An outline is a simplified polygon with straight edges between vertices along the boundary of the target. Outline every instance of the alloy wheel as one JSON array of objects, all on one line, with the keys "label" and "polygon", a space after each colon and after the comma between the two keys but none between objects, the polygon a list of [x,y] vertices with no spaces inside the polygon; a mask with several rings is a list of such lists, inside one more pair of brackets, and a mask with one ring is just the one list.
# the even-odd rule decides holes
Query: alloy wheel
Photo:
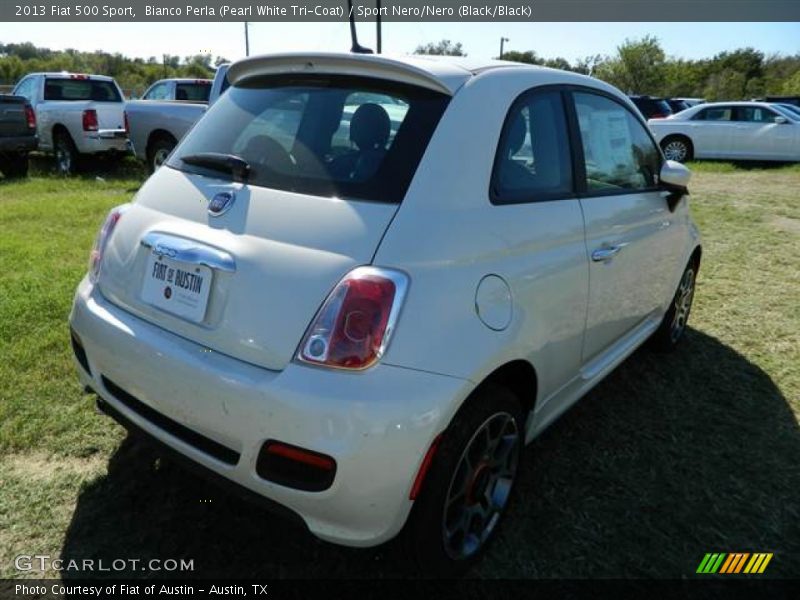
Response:
[{"label": "alloy wheel", "polygon": [[690,266],[685,272],[680,283],[674,302],[674,314],[670,330],[670,336],[673,343],[679,339],[685,330],[692,304],[695,285],[695,270]]},{"label": "alloy wheel", "polygon": [[476,431],[466,446],[459,460],[447,492],[443,513],[442,528],[445,550],[450,557],[457,560],[468,558],[478,552],[494,530],[508,502],[518,467],[521,442],[517,424],[511,414],[499,411],[487,419]]},{"label": "alloy wheel", "polygon": [[677,140],[673,140],[664,146],[664,154],[667,159],[675,161],[682,162],[688,157],[688,148],[685,142]]}]

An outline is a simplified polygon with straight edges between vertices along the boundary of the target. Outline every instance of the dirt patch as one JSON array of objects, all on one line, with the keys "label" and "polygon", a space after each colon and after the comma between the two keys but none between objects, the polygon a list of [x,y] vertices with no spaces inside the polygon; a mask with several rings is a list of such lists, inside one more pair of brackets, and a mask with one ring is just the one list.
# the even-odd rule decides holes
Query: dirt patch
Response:
[{"label": "dirt patch", "polygon": [[40,481],[50,480],[68,475],[77,475],[86,478],[103,473],[106,468],[106,458],[98,455],[86,458],[55,456],[37,452],[33,453],[8,455],[0,459],[1,469],[10,476],[16,478],[25,478]]},{"label": "dirt patch", "polygon": [[773,227],[779,231],[789,233],[800,234],[800,219],[797,219],[789,217],[778,216],[773,218],[770,222]]}]

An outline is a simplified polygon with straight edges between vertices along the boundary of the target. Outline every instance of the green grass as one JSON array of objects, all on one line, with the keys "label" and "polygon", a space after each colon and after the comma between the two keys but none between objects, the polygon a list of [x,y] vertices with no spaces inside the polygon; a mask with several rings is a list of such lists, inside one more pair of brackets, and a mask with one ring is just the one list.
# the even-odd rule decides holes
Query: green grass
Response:
[{"label": "green grass", "polygon": [[[689,335],[677,353],[659,356],[643,348],[531,445],[507,526],[473,575],[488,577],[692,577],[705,552],[770,551],[776,554],[766,573],[775,576],[798,576],[800,562],[800,167],[755,168],[719,163],[696,163],[692,187],[693,213],[704,234],[704,255]],[[0,577],[16,576],[11,559],[18,554],[48,554],[70,558],[193,558],[197,575],[237,577],[356,577],[397,575],[395,549],[347,550],[319,542],[254,507],[226,495],[160,457],[93,410],[92,398],[81,393],[71,362],[67,324],[73,290],[83,274],[93,237],[109,208],[129,199],[141,181],[137,170],[125,166],[101,181],[92,174],[78,180],[63,180],[38,172],[28,182],[0,182],[0,527]]]}]

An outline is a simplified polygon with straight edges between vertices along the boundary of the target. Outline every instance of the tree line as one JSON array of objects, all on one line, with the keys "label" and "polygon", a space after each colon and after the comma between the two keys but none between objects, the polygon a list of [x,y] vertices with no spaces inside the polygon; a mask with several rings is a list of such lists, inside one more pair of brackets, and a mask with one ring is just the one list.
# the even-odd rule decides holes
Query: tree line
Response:
[{"label": "tree line", "polygon": [[58,51],[37,47],[27,42],[19,44],[0,44],[0,85],[12,85],[25,75],[32,72],[57,72],[64,71],[108,75],[114,77],[127,95],[140,95],[151,83],[162,78],[173,77],[208,78],[213,76],[215,66],[228,61],[222,57],[215,57],[205,54],[182,57],[170,55],[154,56],[147,59],[127,57],[119,53],[96,52],[82,52],[72,49]]},{"label": "tree line", "polygon": [[[711,101],[748,99],[768,95],[800,95],[800,55],[767,55],[751,47],[718,53],[713,58],[691,60],[668,57],[656,37],[646,36],[640,39],[628,40],[618,46],[613,56],[593,55],[571,62],[562,57],[548,58],[540,56],[533,50],[504,52],[502,59],[574,71],[602,79],[626,92],[671,97],[703,97]],[[206,54],[182,57],[170,55],[145,59],[127,57],[119,53],[95,52],[82,52],[72,49],[58,51],[37,47],[30,43],[0,44],[0,85],[12,85],[27,73],[41,71],[64,71],[102,74],[114,77],[128,95],[140,95],[153,81],[168,77],[212,77],[214,67],[228,60]],[[415,54],[466,55],[463,44],[442,40],[416,47]]]},{"label": "tree line", "polygon": [[[628,93],[670,97],[703,97],[710,101],[751,99],[767,95],[800,95],[800,55],[767,55],[751,47],[721,52],[709,59],[690,60],[667,57],[657,37],[647,35],[640,39],[628,40],[618,46],[613,56],[593,55],[571,62],[561,57],[545,58],[532,51],[504,51],[502,59],[573,71],[601,79]],[[435,43],[418,46],[414,53],[465,56],[463,44],[442,40]]]}]

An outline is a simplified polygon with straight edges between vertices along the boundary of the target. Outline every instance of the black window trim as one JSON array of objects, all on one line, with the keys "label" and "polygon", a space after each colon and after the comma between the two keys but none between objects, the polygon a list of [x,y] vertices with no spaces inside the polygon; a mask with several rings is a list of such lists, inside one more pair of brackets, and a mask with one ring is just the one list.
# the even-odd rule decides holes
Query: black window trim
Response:
[{"label": "black window trim", "polygon": [[[578,186],[577,197],[582,199],[607,197],[656,192],[663,191],[658,175],[666,160],[662,150],[645,120],[616,96],[606,91],[588,86],[571,85],[567,91],[570,101],[572,122],[567,122],[571,129],[570,140],[573,150],[573,162],[577,161],[581,170],[579,179],[575,182]],[[592,94],[606,98],[619,105],[642,126],[646,134],[657,150],[660,159],[659,171],[656,175],[656,184],[647,188],[635,189],[588,190],[586,185],[585,160],[583,146],[574,98],[574,93],[585,93]]]},{"label": "black window trim", "polygon": [[[565,91],[568,86],[561,84],[535,86],[528,89],[519,94],[512,103],[505,116],[496,148],[489,185],[488,195],[491,204],[497,206],[515,205],[571,199],[577,199],[576,183],[579,172],[573,147],[574,138],[572,129],[570,125],[570,107]],[[512,116],[516,116],[522,105],[526,104],[532,96],[551,92],[559,92],[562,108],[564,112],[565,122],[568,140],[568,153],[571,164],[572,190],[566,193],[560,192],[543,193],[524,198],[503,198],[498,194],[496,185],[501,154],[509,135]]]},{"label": "black window trim", "polygon": [[[505,116],[495,152],[488,193],[490,203],[495,206],[508,206],[565,200],[597,198],[663,191],[661,184],[642,189],[602,190],[589,191],[586,185],[585,161],[583,146],[574,98],[574,93],[588,93],[597,95],[616,102],[640,124],[657,150],[661,160],[659,168],[662,168],[666,160],[660,147],[645,120],[615,95],[599,88],[575,84],[552,84],[532,87],[519,94],[512,103]],[[567,193],[555,193],[538,195],[527,199],[500,200],[496,192],[495,185],[500,155],[508,135],[510,117],[516,114],[516,109],[535,93],[560,91],[566,120],[570,159],[572,164],[572,191]]]}]

